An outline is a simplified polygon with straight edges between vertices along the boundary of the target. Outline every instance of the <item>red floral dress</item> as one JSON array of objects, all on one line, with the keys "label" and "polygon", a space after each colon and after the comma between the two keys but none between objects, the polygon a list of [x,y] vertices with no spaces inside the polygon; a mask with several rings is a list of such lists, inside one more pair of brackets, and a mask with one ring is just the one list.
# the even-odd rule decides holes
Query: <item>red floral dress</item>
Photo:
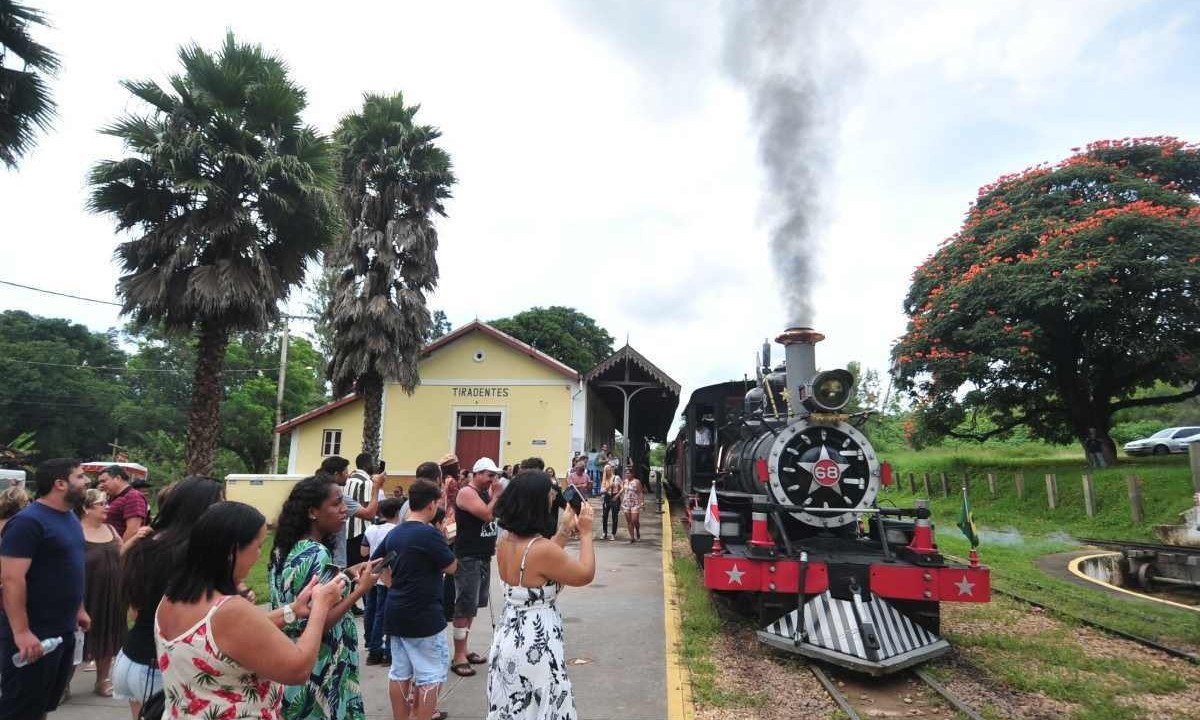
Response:
[{"label": "red floral dress", "polygon": [[203,618],[175,639],[167,640],[162,636],[155,617],[155,636],[159,664],[163,677],[165,700],[165,718],[202,718],[214,720],[279,720],[282,716],[282,687],[277,683],[262,679],[222,654],[211,635],[211,620],[215,612],[232,596],[222,596]]}]

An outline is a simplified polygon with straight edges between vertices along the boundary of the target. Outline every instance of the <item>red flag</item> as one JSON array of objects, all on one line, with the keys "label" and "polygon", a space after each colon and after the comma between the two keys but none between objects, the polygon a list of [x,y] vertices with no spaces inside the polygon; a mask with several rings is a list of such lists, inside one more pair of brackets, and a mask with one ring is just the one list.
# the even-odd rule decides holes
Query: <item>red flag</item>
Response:
[{"label": "red flag", "polygon": [[707,531],[715,537],[719,537],[720,533],[720,514],[716,490],[714,481],[710,487],[710,491],[705,515],[704,526]]}]

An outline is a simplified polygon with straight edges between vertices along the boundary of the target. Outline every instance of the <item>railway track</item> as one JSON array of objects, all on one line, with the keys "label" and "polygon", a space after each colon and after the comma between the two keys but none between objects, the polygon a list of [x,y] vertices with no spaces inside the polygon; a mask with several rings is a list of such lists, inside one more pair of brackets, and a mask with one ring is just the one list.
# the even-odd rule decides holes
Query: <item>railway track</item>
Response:
[{"label": "railway track", "polygon": [[[935,693],[955,711],[972,720],[985,720],[976,712],[956,695],[922,669],[905,671],[908,676],[916,678]],[[814,676],[846,716],[851,720],[861,720],[862,716],[855,707],[849,696],[843,692],[824,666],[810,662],[809,667]]]},{"label": "railway track", "polygon": [[1078,622],[1101,631],[1107,634],[1134,642],[1141,645],[1190,662],[1194,664],[1200,665],[1200,654],[1165,645],[1154,640],[1131,633],[1067,612],[1055,607],[1020,594],[999,588],[994,585],[990,588],[992,592],[1042,609],[1052,614]]},{"label": "railway track", "polygon": [[1200,548],[1175,545],[1168,545],[1127,541],[1095,539],[1089,538],[1077,538],[1077,541],[1083,544],[1099,547],[1119,549],[1125,548],[1173,554],[1194,556],[1200,554]]}]

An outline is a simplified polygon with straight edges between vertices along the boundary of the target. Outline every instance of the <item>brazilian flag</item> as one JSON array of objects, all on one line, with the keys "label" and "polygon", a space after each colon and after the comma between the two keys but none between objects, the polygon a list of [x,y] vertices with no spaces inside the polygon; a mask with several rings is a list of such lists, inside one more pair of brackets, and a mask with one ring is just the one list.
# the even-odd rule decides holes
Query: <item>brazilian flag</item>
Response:
[{"label": "brazilian flag", "polygon": [[960,519],[957,525],[969,541],[972,548],[978,547],[979,542],[973,517],[969,504],[966,487],[964,485],[962,497],[962,505]]}]

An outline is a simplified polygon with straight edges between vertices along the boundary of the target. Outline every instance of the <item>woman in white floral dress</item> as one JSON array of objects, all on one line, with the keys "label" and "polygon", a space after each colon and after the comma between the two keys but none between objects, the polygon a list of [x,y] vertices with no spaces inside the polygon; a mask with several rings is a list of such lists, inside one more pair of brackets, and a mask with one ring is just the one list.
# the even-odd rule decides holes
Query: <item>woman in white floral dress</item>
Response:
[{"label": "woman in white floral dress", "polygon": [[[549,477],[541,471],[526,471],[512,480],[495,507],[496,522],[507,532],[497,545],[496,556],[505,599],[503,615],[496,628],[489,656],[488,693],[488,720],[573,720],[577,718],[570,682],[566,674],[562,619],[555,603],[562,586],[585,586],[593,581],[595,573],[591,505],[584,503],[578,518],[569,506],[562,511],[557,531],[549,540],[544,535],[553,529],[553,504],[558,493]],[[568,555],[564,549],[571,531],[578,528],[581,546],[578,560]]]}]

